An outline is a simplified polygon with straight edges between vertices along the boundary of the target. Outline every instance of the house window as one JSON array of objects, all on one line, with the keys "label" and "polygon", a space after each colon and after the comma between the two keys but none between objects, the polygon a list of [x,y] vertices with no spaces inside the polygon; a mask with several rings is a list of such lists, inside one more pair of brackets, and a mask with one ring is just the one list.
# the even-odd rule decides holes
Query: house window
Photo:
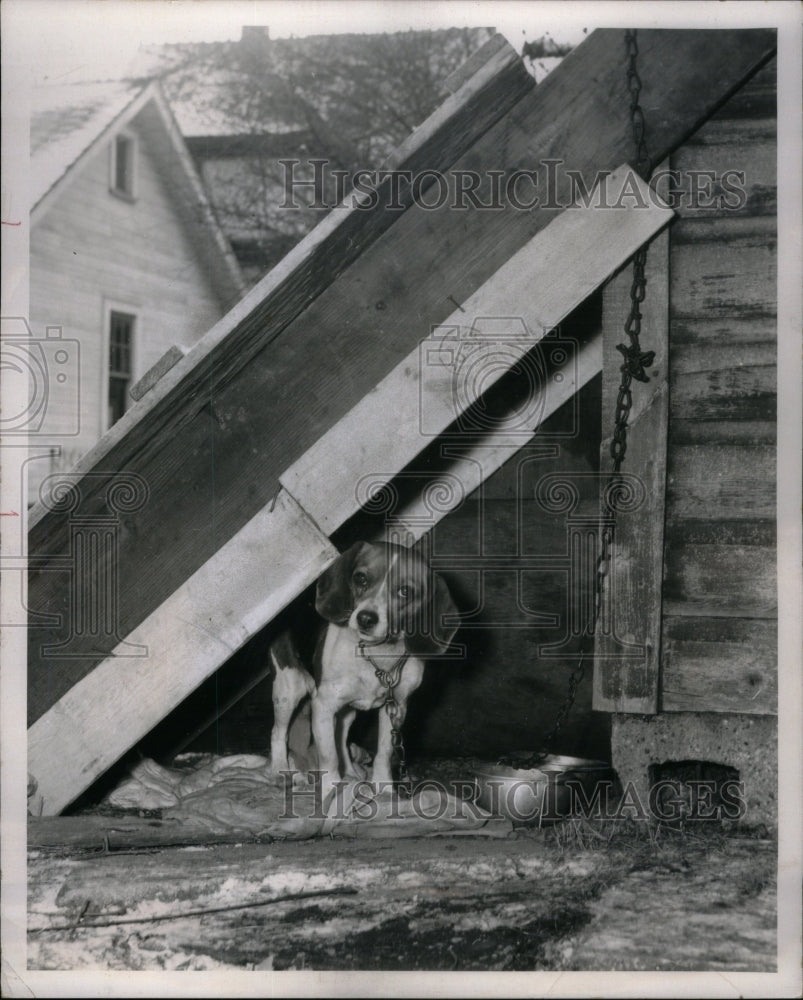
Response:
[{"label": "house window", "polygon": [[112,145],[111,180],[111,188],[112,192],[130,199],[135,196],[136,141],[132,135],[121,134],[116,136]]},{"label": "house window", "polygon": [[135,315],[112,310],[109,314],[109,360],[108,383],[108,427],[112,426],[124,414],[128,404],[128,391],[132,380],[133,366],[133,346],[135,323]]}]

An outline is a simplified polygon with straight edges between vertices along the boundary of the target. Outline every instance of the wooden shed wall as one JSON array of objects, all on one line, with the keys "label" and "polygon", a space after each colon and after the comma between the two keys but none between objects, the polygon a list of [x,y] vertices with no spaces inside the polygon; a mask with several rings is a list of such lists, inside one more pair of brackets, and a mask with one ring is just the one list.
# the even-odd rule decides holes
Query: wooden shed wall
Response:
[{"label": "wooden shed wall", "polygon": [[[691,207],[681,200],[678,220],[670,231],[670,391],[663,603],[661,709],[665,711],[710,711],[772,714],[777,711],[776,494],[775,488],[777,315],[776,310],[776,65],[774,59],[737,93],[671,157],[670,166],[688,180],[689,171],[743,171],[746,197],[740,206]],[[712,202],[722,192],[715,181]]]}]

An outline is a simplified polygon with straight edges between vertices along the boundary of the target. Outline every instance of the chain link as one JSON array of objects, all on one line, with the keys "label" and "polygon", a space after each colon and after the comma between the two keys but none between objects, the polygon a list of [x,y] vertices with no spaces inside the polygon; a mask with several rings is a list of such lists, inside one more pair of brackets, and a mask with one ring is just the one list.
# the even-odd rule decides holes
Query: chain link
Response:
[{"label": "chain link", "polygon": [[391,726],[391,770],[395,772],[399,794],[409,797],[412,793],[412,783],[407,767],[406,755],[399,717],[400,708],[395,696],[395,689],[401,678],[401,674],[408,657],[406,653],[399,657],[391,669],[387,671],[379,667],[373,658],[365,652],[364,643],[359,643],[360,654],[369,661],[374,668],[376,677],[388,691],[382,706],[387,712]]},{"label": "chain link", "polygon": [[[632,404],[632,381],[649,382],[649,377],[645,370],[654,364],[655,351],[642,351],[640,341],[642,315],[640,308],[646,297],[646,247],[640,247],[633,258],[633,278],[630,290],[630,312],[623,328],[630,343],[616,345],[623,358],[620,368],[621,378],[615,406],[614,426],[610,449],[613,466],[603,494],[600,551],[596,561],[594,600],[591,616],[582,634],[583,641],[593,639],[602,612],[606,578],[610,567],[610,555],[615,533],[616,513],[611,501],[626,453],[628,422]],[[625,43],[628,62],[627,83],[630,96],[630,116],[636,155],[636,168],[644,180],[648,180],[651,173],[651,161],[647,151],[645,119],[639,102],[642,83],[637,70],[638,45],[635,30],[626,30]],[[573,706],[578,688],[584,677],[586,666],[586,651],[582,648],[577,666],[569,676],[567,695],[557,714],[552,728],[544,740],[543,749],[517,762],[510,756],[500,758],[499,763],[528,768],[544,758],[560,733]]]},{"label": "chain link", "polygon": [[638,55],[637,34],[635,30],[630,29],[625,32],[625,42],[628,61],[627,76],[627,84],[630,95],[630,114],[634,143],[636,150],[636,165],[640,174],[645,180],[649,177],[651,170],[651,161],[648,153],[646,141],[646,125],[643,112],[640,106],[640,95],[642,83],[637,70],[637,59]]}]

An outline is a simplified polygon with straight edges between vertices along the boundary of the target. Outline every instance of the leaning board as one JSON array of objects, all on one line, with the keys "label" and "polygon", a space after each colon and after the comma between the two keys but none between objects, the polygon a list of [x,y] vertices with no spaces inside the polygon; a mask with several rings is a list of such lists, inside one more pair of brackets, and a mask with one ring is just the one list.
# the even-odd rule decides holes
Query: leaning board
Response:
[{"label": "leaning board", "polygon": [[[146,649],[147,655],[136,659],[113,654],[77,683],[29,729],[29,771],[36,779],[45,815],[59,812],[322,572],[337,554],[326,537],[360,506],[354,480],[381,469],[390,480],[476,398],[476,392],[452,392],[457,354],[451,354],[453,363],[424,366],[410,382],[410,371],[419,350],[399,365],[282,477],[283,490],[125,638]],[[499,270],[470,299],[471,314],[461,308],[453,318],[451,329],[465,322],[465,316],[498,317],[503,308],[533,330],[527,337],[523,334],[490,370],[496,379],[631,256],[640,245],[669,223],[674,213],[661,205],[600,210],[592,206],[568,209]],[[421,432],[420,398],[430,400],[428,435]],[[582,379],[591,377],[587,357],[601,363],[601,352],[585,350]],[[504,444],[511,455],[529,439],[516,436]],[[611,178],[624,182],[630,171],[624,167]],[[491,378],[477,383],[486,389]]]}]

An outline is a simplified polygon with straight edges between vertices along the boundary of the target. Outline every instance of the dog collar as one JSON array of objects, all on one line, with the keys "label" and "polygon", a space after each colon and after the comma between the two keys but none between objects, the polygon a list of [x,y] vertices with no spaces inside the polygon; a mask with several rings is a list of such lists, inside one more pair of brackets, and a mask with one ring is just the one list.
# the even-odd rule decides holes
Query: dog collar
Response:
[{"label": "dog collar", "polygon": [[399,656],[393,665],[389,670],[385,670],[379,666],[373,658],[365,652],[365,644],[361,641],[358,647],[361,656],[367,660],[373,667],[377,677],[383,685],[391,691],[398,685],[401,675],[402,670],[409,656],[406,651]]}]

